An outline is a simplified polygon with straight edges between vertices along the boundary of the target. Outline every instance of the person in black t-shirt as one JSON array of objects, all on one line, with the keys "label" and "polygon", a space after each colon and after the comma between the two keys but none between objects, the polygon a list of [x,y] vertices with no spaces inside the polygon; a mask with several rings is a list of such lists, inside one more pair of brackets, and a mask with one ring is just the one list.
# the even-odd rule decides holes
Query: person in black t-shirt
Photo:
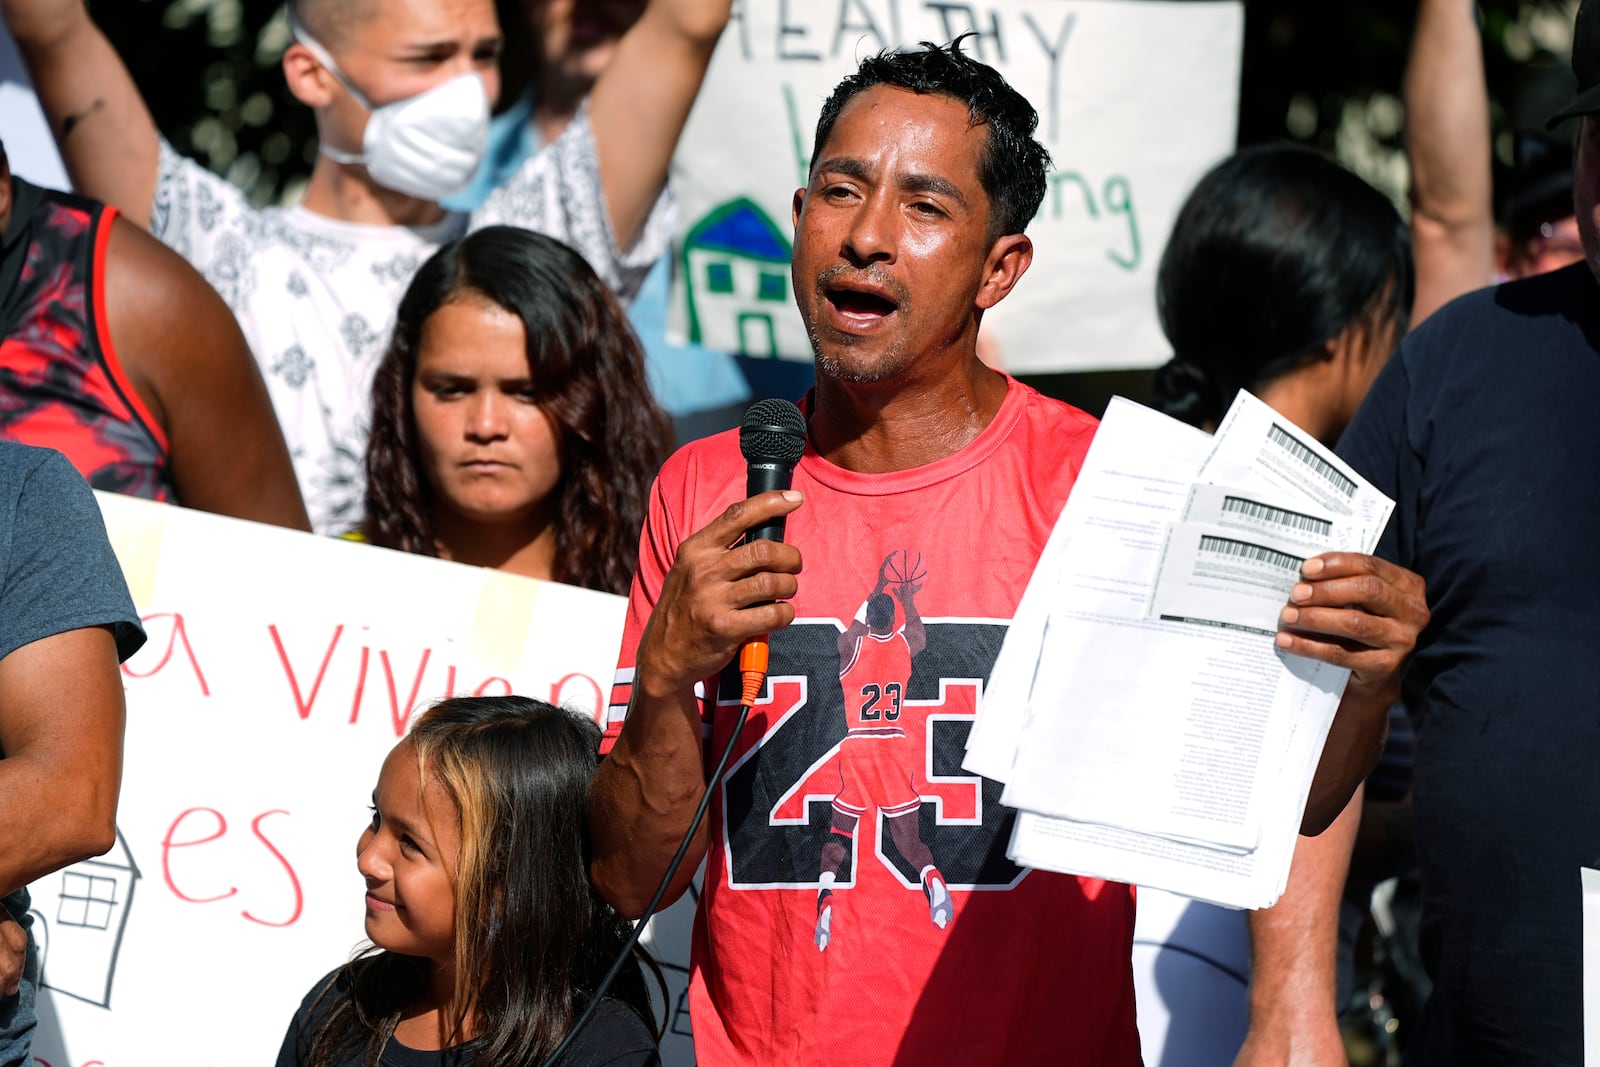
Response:
[{"label": "person in black t-shirt", "polygon": [[[629,927],[593,890],[587,878],[585,808],[601,735],[592,720],[524,697],[446,699],[423,714],[385,762],[373,795],[372,819],[358,844],[358,867],[367,883],[365,931],[378,951],[360,956],[315,984],[296,1014],[278,1056],[277,1067],[350,1067],[377,1062],[395,1067],[536,1067],[562,1042],[628,938]],[[643,974],[635,962],[559,1060],[562,1065],[649,1067],[660,1063]]]},{"label": "person in black t-shirt", "polygon": [[1581,92],[1558,117],[1581,117],[1572,185],[1586,262],[1549,274],[1469,294],[1440,310],[1405,341],[1339,443],[1343,457],[1397,502],[1378,552],[1426,577],[1432,623],[1419,640],[1405,683],[1405,702],[1419,721],[1412,802],[1422,891],[1422,954],[1434,987],[1405,1057],[1408,1065],[1577,1067],[1583,1060],[1581,867],[1600,865],[1600,677],[1592,668],[1593,634],[1600,625],[1600,575],[1589,565],[1600,520],[1600,440],[1594,431],[1600,384],[1600,0],[1585,0],[1578,12],[1572,62]]}]

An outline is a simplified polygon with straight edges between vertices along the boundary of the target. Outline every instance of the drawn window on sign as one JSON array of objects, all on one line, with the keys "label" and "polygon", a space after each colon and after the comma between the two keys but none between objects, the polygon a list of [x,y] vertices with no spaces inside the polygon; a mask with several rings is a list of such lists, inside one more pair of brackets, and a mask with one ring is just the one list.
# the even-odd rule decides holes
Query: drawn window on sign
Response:
[{"label": "drawn window on sign", "polygon": [[105,930],[109,928],[117,899],[117,883],[115,879],[68,871],[64,875],[57,916],[57,921],[64,926],[69,926]]},{"label": "drawn window on sign", "polygon": [[1329,487],[1348,500],[1354,499],[1357,487],[1356,483],[1339,471],[1279,424],[1275,423],[1269,429],[1268,438],[1301,464],[1312,471]]},{"label": "drawn window on sign", "polygon": [[1301,532],[1311,534],[1320,539],[1327,539],[1332,534],[1332,522],[1326,519],[1272,506],[1237,496],[1229,495],[1224,497],[1222,511],[1226,514],[1232,514]]},{"label": "drawn window on sign", "polygon": [[784,301],[787,297],[786,279],[784,274],[768,271],[759,272],[757,299],[764,301]]}]

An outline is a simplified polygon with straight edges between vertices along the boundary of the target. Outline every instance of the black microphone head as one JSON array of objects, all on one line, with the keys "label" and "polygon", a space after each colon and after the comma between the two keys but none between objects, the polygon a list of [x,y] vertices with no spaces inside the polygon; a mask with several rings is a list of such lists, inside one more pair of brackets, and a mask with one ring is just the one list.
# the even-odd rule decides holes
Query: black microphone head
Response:
[{"label": "black microphone head", "polygon": [[775,463],[792,467],[803,454],[807,438],[805,418],[796,405],[789,401],[780,399],[766,399],[755,402],[748,408],[741,422],[739,436],[741,453],[748,463]]}]

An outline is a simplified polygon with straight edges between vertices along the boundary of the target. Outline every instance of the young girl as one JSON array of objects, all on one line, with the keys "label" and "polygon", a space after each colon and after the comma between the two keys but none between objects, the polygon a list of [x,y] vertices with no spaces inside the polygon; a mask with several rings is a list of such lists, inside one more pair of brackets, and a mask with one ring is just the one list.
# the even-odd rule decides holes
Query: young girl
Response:
[{"label": "young girl", "polygon": [[374,377],[363,537],[372,544],[625,595],[636,559],[648,488],[670,445],[669,427],[647,384],[641,346],[618,302],[580,255],[550,238],[512,227],[489,227],[447,244],[422,264],[401,301],[392,341]]},{"label": "young girl", "polygon": [[[512,697],[446,699],[423,714],[385,760],[374,792],[372,821],[358,839],[358,867],[367,883],[365,930],[375,948],[316,983],[296,1014],[277,1058],[277,1067],[538,1067],[561,1042],[628,937],[629,926],[601,901],[589,883],[585,821],[588,784],[596,766],[600,731],[586,718],[536,700]],[[624,973],[560,1060],[562,1065],[659,1065],[646,986],[637,963]]]}]

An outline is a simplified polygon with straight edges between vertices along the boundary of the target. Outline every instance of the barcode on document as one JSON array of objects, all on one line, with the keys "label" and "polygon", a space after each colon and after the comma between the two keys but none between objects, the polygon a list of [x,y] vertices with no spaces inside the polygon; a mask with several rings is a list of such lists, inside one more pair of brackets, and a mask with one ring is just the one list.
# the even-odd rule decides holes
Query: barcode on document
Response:
[{"label": "barcode on document", "polygon": [[1356,483],[1329,464],[1300,441],[1276,423],[1269,428],[1269,439],[1283,448],[1293,457],[1312,470],[1344,496],[1353,497],[1357,488]]},{"label": "barcode on document", "polygon": [[1284,570],[1297,571],[1304,560],[1286,553],[1262,546],[1227,538],[1202,534],[1200,540],[1200,551],[1228,556],[1269,565]]},{"label": "barcode on document", "polygon": [[1274,507],[1234,496],[1224,496],[1223,511],[1310,533],[1325,538],[1331,534],[1331,522],[1321,518]]}]

